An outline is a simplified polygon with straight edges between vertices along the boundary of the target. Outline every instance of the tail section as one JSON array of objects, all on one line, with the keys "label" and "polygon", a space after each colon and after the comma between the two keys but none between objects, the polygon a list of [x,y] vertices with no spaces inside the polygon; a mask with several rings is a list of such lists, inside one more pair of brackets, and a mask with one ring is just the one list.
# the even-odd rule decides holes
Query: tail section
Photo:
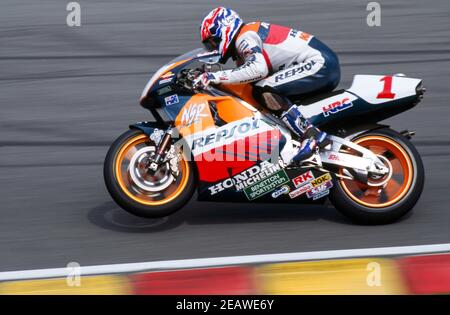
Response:
[{"label": "tail section", "polygon": [[348,90],[342,90],[333,92],[321,100],[317,100],[308,103],[308,99],[299,108],[303,115],[309,119],[313,124],[320,127],[337,126],[350,123],[355,124],[370,122],[378,122],[414,107],[421,99],[424,91],[421,79],[409,78],[402,76],[355,75],[352,85]]}]

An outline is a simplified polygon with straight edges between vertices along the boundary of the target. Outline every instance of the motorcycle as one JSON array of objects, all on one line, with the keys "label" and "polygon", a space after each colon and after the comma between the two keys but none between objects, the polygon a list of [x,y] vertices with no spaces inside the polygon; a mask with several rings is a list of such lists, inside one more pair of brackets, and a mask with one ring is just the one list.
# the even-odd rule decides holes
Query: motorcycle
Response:
[{"label": "motorcycle", "polygon": [[106,186],[113,200],[125,210],[137,216],[152,218],[168,216],[181,208],[190,201],[196,190],[198,201],[322,204],[329,199],[336,209],[357,223],[368,224],[386,224],[399,219],[412,209],[421,195],[424,184],[424,167],[420,156],[410,140],[414,133],[409,131],[396,131],[379,122],[412,108],[422,100],[425,91],[421,79],[409,78],[402,74],[384,76],[374,75],[356,75],[350,88],[303,98],[298,104],[303,115],[315,125],[330,135],[331,144],[317,150],[310,159],[294,165],[289,162],[300,146],[300,139],[293,135],[277,117],[258,104],[253,96],[251,84],[209,86],[199,91],[193,83],[199,72],[222,69],[217,53],[197,49],[178,57],[158,70],[146,84],[139,103],[151,112],[155,120],[133,124],[111,144],[104,163],[104,177]]}]

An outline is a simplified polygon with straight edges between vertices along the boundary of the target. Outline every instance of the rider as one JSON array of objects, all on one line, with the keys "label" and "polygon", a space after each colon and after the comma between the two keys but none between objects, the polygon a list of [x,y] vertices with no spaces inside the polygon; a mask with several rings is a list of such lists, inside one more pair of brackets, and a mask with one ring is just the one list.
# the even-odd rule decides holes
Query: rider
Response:
[{"label": "rider", "polygon": [[286,27],[262,22],[256,22],[245,24],[236,12],[228,8],[218,7],[210,12],[204,19],[200,29],[202,42],[209,51],[217,50],[221,55],[221,63],[226,63],[230,57],[236,61],[237,67],[231,70],[204,73],[196,80],[195,85],[205,87],[212,83],[238,84],[254,82],[254,97],[269,109],[278,114],[287,126],[301,138],[302,144],[299,151],[293,157],[293,162],[299,162],[311,156],[317,146],[322,147],[329,143],[326,133],[313,126],[300,112],[298,107],[292,104],[288,98],[296,98],[314,93],[331,91],[338,85],[340,78],[340,70],[338,58],[334,52],[319,40],[310,34]]}]

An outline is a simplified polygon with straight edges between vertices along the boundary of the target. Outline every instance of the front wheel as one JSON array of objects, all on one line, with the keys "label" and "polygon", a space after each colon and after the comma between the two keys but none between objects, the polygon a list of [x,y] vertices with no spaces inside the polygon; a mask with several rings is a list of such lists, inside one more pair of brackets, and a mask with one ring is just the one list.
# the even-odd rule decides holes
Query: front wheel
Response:
[{"label": "front wheel", "polygon": [[358,136],[351,141],[375,153],[391,171],[383,177],[369,177],[368,185],[347,179],[336,179],[336,187],[330,192],[330,201],[338,210],[351,219],[359,223],[368,224],[385,224],[393,222],[403,216],[412,209],[418,200],[423,190],[425,177],[423,164],[419,154],[411,142],[402,135],[390,129],[380,129],[382,130],[371,131]]},{"label": "front wheel", "polygon": [[168,216],[182,207],[191,199],[195,189],[195,177],[193,165],[180,152],[175,161],[168,161],[160,166],[156,172],[149,171],[148,162],[156,150],[156,146],[148,137],[139,130],[129,130],[116,139],[111,146],[106,156],[104,164],[104,178],[106,186],[112,198],[125,210],[137,216],[152,218]]}]

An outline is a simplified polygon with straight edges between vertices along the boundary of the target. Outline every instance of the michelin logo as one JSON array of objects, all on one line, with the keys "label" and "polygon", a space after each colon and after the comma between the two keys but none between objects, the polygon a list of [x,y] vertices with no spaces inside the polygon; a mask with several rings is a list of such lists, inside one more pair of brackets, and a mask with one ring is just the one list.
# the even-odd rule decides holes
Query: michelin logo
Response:
[{"label": "michelin logo", "polygon": [[232,187],[233,187],[238,191],[244,190],[245,188],[249,187],[278,172],[282,170],[282,166],[281,161],[277,164],[273,164],[268,161],[264,161],[257,165],[253,166],[238,174],[223,181],[208,188],[211,195],[214,195]]}]

